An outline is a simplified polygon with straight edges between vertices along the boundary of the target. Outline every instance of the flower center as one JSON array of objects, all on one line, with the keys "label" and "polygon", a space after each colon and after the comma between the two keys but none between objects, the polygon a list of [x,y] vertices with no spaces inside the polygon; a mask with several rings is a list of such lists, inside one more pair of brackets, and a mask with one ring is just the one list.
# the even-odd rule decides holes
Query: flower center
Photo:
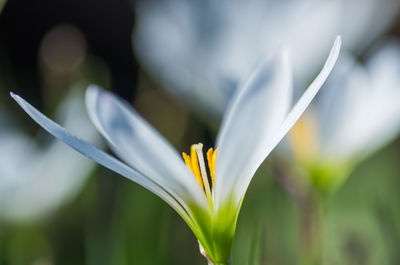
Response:
[{"label": "flower center", "polygon": [[218,149],[214,150],[211,148],[208,150],[206,155],[208,166],[209,177],[208,177],[205,159],[204,160],[204,155],[202,150],[203,144],[200,143],[191,145],[191,151],[189,155],[184,152],[182,154],[185,163],[190,170],[194,175],[200,186],[203,190],[208,198],[213,198],[211,193],[214,185],[215,171],[215,166]]}]

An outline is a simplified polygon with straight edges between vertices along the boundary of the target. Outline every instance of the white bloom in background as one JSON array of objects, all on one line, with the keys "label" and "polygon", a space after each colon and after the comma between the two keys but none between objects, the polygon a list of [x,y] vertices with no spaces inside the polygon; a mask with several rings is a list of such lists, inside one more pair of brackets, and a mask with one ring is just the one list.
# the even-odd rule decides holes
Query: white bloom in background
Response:
[{"label": "white bloom in background", "polygon": [[342,34],[345,48],[357,52],[368,44],[389,25],[397,10],[400,1],[384,0],[341,0],[329,1],[309,0],[305,1],[273,0],[204,0],[200,1],[180,0],[145,0],[136,2],[137,19],[133,42],[137,57],[146,70],[167,89],[172,93],[190,100],[191,105],[218,116],[222,114],[239,81],[243,80],[257,61],[267,55],[273,54],[284,44],[288,47],[293,57],[295,87],[304,87],[321,66],[333,40],[337,34]]},{"label": "white bloom in background", "polygon": [[71,135],[64,129],[50,120],[17,95],[11,95],[29,115],[44,128],[56,137],[91,159],[139,184],[156,194],[174,208],[186,222],[197,238],[210,263],[222,265],[228,264],[239,210],[247,188],[256,170],[294,124],[309,104],[334,66],[340,50],[340,38],[337,38],[325,66],[293,108],[291,103],[292,93],[291,70],[286,53],[260,65],[245,83],[239,88],[228,107],[223,119],[220,131],[216,140],[216,150],[210,149],[205,158],[202,151],[202,144],[196,144],[191,147],[190,155],[183,153],[183,160],[173,147],[134,110],[128,104],[112,94],[93,86],[87,90],[86,99],[87,108],[94,124],[107,140],[111,148],[122,160],[116,159],[91,145]]},{"label": "white bloom in background", "polygon": [[[43,143],[46,138],[42,136],[35,139],[24,133],[22,129],[16,126],[13,118],[2,110],[0,116],[0,219],[15,221],[35,221],[41,219],[75,197],[82,188],[95,165],[92,161],[76,156],[75,152],[58,141],[54,141]],[[65,100],[58,109],[56,119],[61,121],[71,131],[79,131],[82,137],[96,143],[100,143],[100,136],[90,123],[81,100],[81,93],[73,92]]]},{"label": "white bloom in background", "polygon": [[400,133],[400,46],[392,42],[383,46],[369,58],[364,66],[357,63],[353,57],[344,54],[338,62],[337,66],[324,86],[323,90],[316,101],[293,128],[289,134],[289,142],[296,159],[311,177],[312,182],[318,189],[328,190],[337,186],[346,179],[355,165],[372,153],[395,138]]}]

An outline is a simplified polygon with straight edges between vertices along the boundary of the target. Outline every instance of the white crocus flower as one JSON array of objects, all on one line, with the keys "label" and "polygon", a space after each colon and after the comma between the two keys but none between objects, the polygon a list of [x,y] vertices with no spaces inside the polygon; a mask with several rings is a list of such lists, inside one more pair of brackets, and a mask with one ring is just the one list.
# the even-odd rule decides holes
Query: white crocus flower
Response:
[{"label": "white crocus flower", "polygon": [[126,103],[115,96],[94,86],[89,87],[86,96],[87,107],[93,122],[109,143],[111,148],[125,163],[76,138],[43,115],[17,95],[11,95],[33,119],[57,138],[95,161],[145,187],[160,197],[178,212],[195,234],[201,247],[211,264],[228,264],[237,219],[242,201],[247,188],[254,174],[259,166],[301,115],[317,92],[335,64],[340,48],[340,39],[338,37],[323,69],[290,111],[292,92],[291,71],[286,52],[259,66],[256,70],[238,90],[225,115],[217,138],[215,151],[211,149],[205,159],[202,150],[202,144],[196,144],[191,147],[190,155],[183,154],[184,159],[180,158],[172,146]]},{"label": "white crocus flower", "polygon": [[340,32],[344,40],[344,47],[358,53],[388,26],[397,12],[400,2],[389,0],[362,0],[340,0],[330,1],[308,0],[303,1],[281,0],[277,1],[271,0],[204,0],[200,1],[180,0],[147,0],[135,2],[137,14],[137,21],[133,35],[135,52],[144,69],[150,73],[156,81],[173,94],[189,101],[191,106],[204,113],[213,114],[216,119],[221,117],[237,86],[237,83],[247,75],[260,57],[272,55],[284,42],[291,51],[294,70],[294,86],[302,88],[320,68],[335,36]]},{"label": "white crocus flower", "polygon": [[387,143],[395,138],[400,133],[400,105],[398,101],[400,97],[400,49],[398,45],[393,43],[388,43],[383,47],[368,60],[365,67],[356,62],[354,58],[349,55],[342,56],[335,70],[326,82],[325,87],[319,98],[294,127],[289,134],[289,142],[295,157],[301,166],[311,178],[312,184],[319,190],[323,192],[333,189],[342,183],[349,175],[356,164]]},{"label": "white crocus flower", "polygon": [[[78,158],[75,152],[58,141],[43,142],[46,138],[38,137],[41,141],[40,145],[31,137],[23,132],[23,128],[17,127],[15,119],[11,119],[11,115],[7,115],[5,110],[1,110],[0,117],[0,219],[16,222],[28,222],[37,221],[45,217],[76,196],[82,188],[95,165],[91,160]],[[95,128],[90,123],[81,100],[82,94],[74,90],[62,103],[58,109],[56,119],[61,121],[65,127],[72,131],[80,130],[82,138],[89,139],[95,143],[99,143],[101,139]]]}]

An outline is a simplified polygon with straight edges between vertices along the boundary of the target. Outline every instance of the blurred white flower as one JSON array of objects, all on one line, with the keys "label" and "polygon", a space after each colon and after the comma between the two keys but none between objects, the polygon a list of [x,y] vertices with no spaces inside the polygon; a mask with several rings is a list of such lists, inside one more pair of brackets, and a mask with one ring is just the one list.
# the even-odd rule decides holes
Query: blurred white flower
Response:
[{"label": "blurred white flower", "polygon": [[382,47],[369,58],[365,66],[359,65],[351,55],[342,54],[337,66],[324,86],[323,90],[316,101],[293,128],[289,134],[289,142],[295,157],[311,176],[313,184],[322,189],[330,189],[340,184],[347,177],[354,166],[369,155],[396,137],[400,131],[400,46],[393,42],[389,42]]},{"label": "blurred white flower", "polygon": [[146,0],[136,1],[137,21],[133,37],[136,54],[143,66],[148,71],[172,93],[190,100],[193,106],[214,114],[218,117],[222,114],[239,81],[245,77],[259,58],[273,54],[285,43],[293,56],[295,87],[304,87],[321,66],[333,40],[337,34],[342,34],[344,47],[354,51],[364,48],[372,40],[389,24],[396,13],[400,1],[384,0],[345,0],[327,1],[311,0],[301,1],[279,0],[204,0],[200,1],[180,0]]},{"label": "blurred white flower", "polygon": [[[13,117],[1,109],[0,117],[0,219],[15,221],[36,221],[43,218],[76,196],[82,188],[94,166],[93,161],[76,156],[75,152],[58,141],[53,140],[44,144],[43,140],[50,140],[42,136],[35,139],[24,133],[23,129],[17,126]],[[63,123],[68,129],[75,132],[79,131],[84,138],[98,144],[101,139],[95,128],[89,122],[84,106],[81,101],[82,92],[75,91],[66,98],[57,111],[56,119]]]},{"label": "blurred white flower", "polygon": [[124,162],[113,157],[71,135],[61,127],[50,120],[17,95],[11,94],[21,107],[38,123],[56,137],[91,159],[143,186],[157,195],[169,204],[184,219],[195,235],[211,264],[226,265],[229,259],[238,216],[246,190],[256,170],[298,119],[314,97],[334,66],[340,50],[340,39],[338,37],[324,66],[320,73],[292,108],[291,101],[292,95],[291,68],[286,53],[258,66],[256,70],[237,91],[224,116],[219,134],[216,140],[216,151],[210,149],[207,154],[209,177],[207,173],[206,162],[202,150],[202,144],[192,145],[190,156],[183,153],[185,164],[171,145],[133,109],[128,104],[112,94],[93,86],[87,90],[86,103],[91,118],[98,129],[107,140],[114,151]]}]

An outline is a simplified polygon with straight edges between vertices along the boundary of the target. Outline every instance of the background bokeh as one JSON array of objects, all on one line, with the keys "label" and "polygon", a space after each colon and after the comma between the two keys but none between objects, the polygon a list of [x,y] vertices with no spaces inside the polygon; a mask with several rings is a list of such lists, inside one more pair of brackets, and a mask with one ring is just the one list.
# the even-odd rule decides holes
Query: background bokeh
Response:
[{"label": "background bokeh", "polygon": [[[88,121],[83,106],[83,91],[88,84],[95,83],[125,98],[180,151],[187,151],[192,143],[201,141],[207,146],[212,146],[220,117],[236,86],[248,73],[254,63],[274,52],[281,43],[287,43],[294,60],[295,87],[304,87],[318,71],[335,35],[343,34],[344,54],[350,54],[363,65],[385,40],[400,38],[400,2],[395,0],[375,1],[327,1],[327,6],[321,6],[325,1],[303,1],[305,6],[297,7],[294,1],[264,1],[272,11],[260,12],[251,20],[253,10],[258,10],[258,0],[249,1],[253,6],[246,9],[237,1],[232,1],[233,9],[225,0],[217,5],[211,0],[200,1],[196,4],[181,0],[150,1],[106,0],[65,0],[51,1],[8,0],[0,14],[0,265],[47,265],[56,264],[117,265],[140,264],[205,264],[194,236],[178,215],[161,200],[143,188],[106,169],[97,166],[84,157],[55,141],[26,116],[9,96],[9,90],[19,94],[48,115],[62,123],[74,133],[100,147],[107,148]],[[356,165],[348,179],[327,199],[322,231],[323,264],[382,264],[394,265],[400,263],[400,139],[393,136]],[[299,212],[293,199],[277,179],[274,165],[285,155],[284,146],[272,154],[258,171],[249,188],[240,214],[233,250],[232,263],[237,265],[298,264],[300,248]],[[268,24],[268,32],[256,31]],[[290,8],[290,17],[284,11]],[[298,22],[308,18],[301,26]]]}]

